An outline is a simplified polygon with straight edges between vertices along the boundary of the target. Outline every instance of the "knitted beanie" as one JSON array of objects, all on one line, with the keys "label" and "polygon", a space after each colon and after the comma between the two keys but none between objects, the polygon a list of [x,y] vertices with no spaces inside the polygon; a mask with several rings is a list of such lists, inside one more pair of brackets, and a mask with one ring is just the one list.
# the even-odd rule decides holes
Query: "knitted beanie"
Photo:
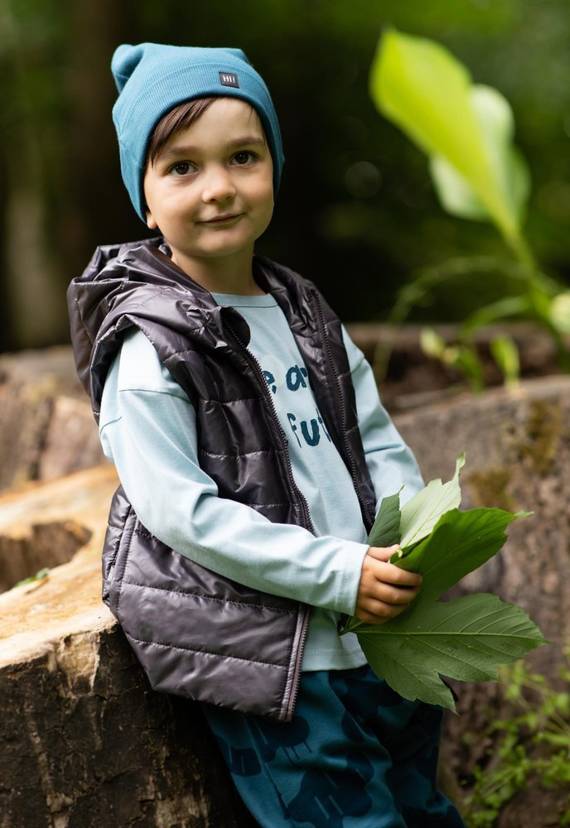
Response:
[{"label": "knitted beanie", "polygon": [[236,48],[175,46],[145,42],[137,45],[121,44],[113,53],[111,68],[119,94],[111,112],[118,136],[122,177],[137,214],[146,223],[143,183],[148,144],[156,124],[166,113],[179,104],[194,98],[217,95],[238,97],[250,103],[258,113],[264,129],[273,161],[274,198],[278,192],[284,159],[279,122],[267,86],[242,50]]}]

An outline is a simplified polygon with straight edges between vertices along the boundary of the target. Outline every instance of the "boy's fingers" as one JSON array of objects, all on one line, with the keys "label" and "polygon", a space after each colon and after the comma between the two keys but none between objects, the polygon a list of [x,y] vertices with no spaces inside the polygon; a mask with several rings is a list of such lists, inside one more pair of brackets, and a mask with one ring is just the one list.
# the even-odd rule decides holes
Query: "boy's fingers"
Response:
[{"label": "boy's fingers", "polygon": [[375,599],[369,599],[358,609],[357,616],[367,623],[383,623],[401,614],[406,609],[408,605],[400,606],[387,605],[386,603]]},{"label": "boy's fingers", "polygon": [[388,561],[391,556],[400,548],[399,543],[389,547],[369,547],[368,554],[369,555],[374,558],[381,561]]},{"label": "boy's fingers", "polygon": [[418,588],[408,589],[404,589],[389,585],[385,583],[377,583],[372,600],[376,599],[386,604],[393,606],[397,606],[410,603],[417,597],[418,592]]},{"label": "boy's fingers", "polygon": [[378,580],[398,586],[419,586],[423,580],[422,574],[403,569],[387,562],[378,561],[377,566],[377,571],[376,576]]}]

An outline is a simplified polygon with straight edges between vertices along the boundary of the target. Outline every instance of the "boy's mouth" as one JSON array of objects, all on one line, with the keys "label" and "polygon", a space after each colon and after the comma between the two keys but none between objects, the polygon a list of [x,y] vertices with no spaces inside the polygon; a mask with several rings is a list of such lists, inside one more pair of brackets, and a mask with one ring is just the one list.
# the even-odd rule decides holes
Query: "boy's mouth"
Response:
[{"label": "boy's mouth", "polygon": [[213,218],[214,219],[200,221],[199,223],[207,223],[211,224],[224,223],[234,220],[242,216],[241,212],[240,214],[225,214],[221,216]]}]

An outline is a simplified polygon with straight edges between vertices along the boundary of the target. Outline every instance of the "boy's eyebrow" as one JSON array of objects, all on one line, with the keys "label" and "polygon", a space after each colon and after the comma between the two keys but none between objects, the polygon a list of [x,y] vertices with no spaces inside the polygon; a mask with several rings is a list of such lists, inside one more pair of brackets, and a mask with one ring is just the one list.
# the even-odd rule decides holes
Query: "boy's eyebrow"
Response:
[{"label": "boy's eyebrow", "polygon": [[[232,148],[240,146],[248,145],[265,146],[265,141],[260,136],[245,136],[231,140],[226,143],[226,147],[231,149]],[[179,146],[175,146],[165,150],[161,154],[162,158],[165,159],[181,155],[199,153],[200,149],[190,145]]]}]

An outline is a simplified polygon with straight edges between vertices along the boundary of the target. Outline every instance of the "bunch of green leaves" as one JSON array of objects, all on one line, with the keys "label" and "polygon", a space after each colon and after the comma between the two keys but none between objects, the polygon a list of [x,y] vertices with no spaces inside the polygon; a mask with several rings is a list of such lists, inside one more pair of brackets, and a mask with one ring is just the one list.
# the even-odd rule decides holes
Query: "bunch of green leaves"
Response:
[{"label": "bunch of green leaves", "polygon": [[[474,784],[468,795],[463,798],[464,815],[471,828],[492,828],[505,805],[521,790],[530,786],[540,796],[539,789],[568,791],[570,784],[570,692],[554,688],[543,675],[528,671],[523,660],[499,668],[499,678],[506,707],[506,715],[492,720],[481,734],[464,734],[464,740],[486,741],[493,744],[493,755],[485,767],[477,766],[473,772]],[[570,646],[564,648],[564,662],[558,672],[566,687],[570,687]],[[567,799],[561,813],[549,815],[559,826],[570,826],[570,804]]]},{"label": "bunch of green leaves", "polygon": [[506,529],[511,522],[531,514],[492,508],[478,508],[460,511],[461,494],[459,476],[466,459],[463,454],[457,459],[454,477],[444,485],[440,479],[431,481],[400,509],[399,492],[383,499],[368,539],[370,546],[386,547],[399,543],[400,547],[390,558],[390,563],[423,575],[422,587],[414,600],[397,618],[378,624],[368,624],[353,616],[339,629],[340,635],[354,631],[372,669],[404,698],[438,704],[456,712],[452,693],[440,676],[466,681],[497,680],[497,667],[510,662],[546,641],[538,628],[519,607],[502,601],[495,595],[483,593],[472,594],[446,602],[437,601],[442,594],[497,553],[506,540]]},{"label": "bunch of green leaves", "polygon": [[[442,208],[451,215],[465,219],[491,222],[498,229],[514,257],[510,295],[505,295],[471,313],[461,326],[458,345],[449,356],[472,383],[480,383],[473,340],[473,333],[485,325],[505,319],[519,318],[532,319],[546,329],[555,341],[561,367],[570,370],[570,356],[563,337],[570,332],[570,291],[539,269],[522,231],[530,189],[530,175],[524,158],[513,142],[515,120],[509,103],[499,91],[486,85],[472,83],[468,69],[440,44],[426,38],[414,37],[388,27],[382,35],[371,67],[369,81],[370,95],[379,112],[403,130],[418,147],[428,155],[431,178]],[[432,285],[432,275],[421,273],[399,295],[389,321],[400,324],[413,305],[424,300]],[[436,267],[438,282],[462,276],[462,268],[446,266]],[[509,366],[513,364],[512,349],[507,345]],[[505,348],[498,344],[499,360],[505,356]],[[385,352],[381,357],[385,366],[388,357]]]}]

